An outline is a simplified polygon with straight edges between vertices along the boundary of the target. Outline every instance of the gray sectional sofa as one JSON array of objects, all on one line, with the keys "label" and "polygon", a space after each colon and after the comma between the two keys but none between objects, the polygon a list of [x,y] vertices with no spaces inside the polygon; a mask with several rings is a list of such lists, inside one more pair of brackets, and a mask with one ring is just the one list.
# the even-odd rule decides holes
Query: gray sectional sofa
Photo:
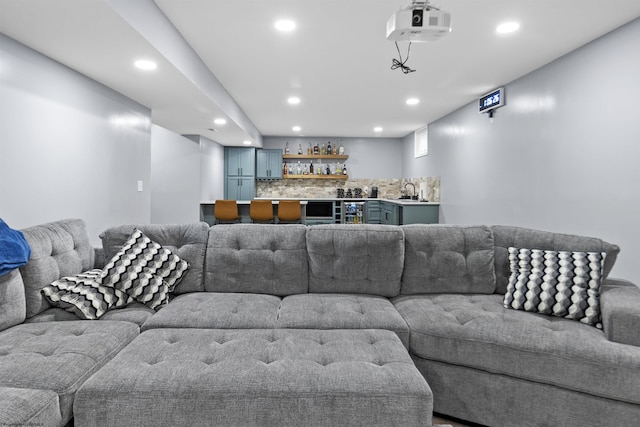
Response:
[{"label": "gray sectional sofa", "polygon": [[[29,264],[0,279],[0,425],[64,425],[73,418],[76,425],[431,425],[432,411],[488,426],[636,426],[640,417],[640,289],[628,282],[608,278],[619,248],[600,239],[503,226],[405,225],[276,225],[242,224],[209,226],[205,224],[117,226],[101,233],[103,248],[93,249],[82,220],[66,220],[22,230],[33,251]],[[170,302],[156,311],[137,301],[107,312],[98,320],[81,320],[73,313],[50,305],[40,289],[59,278],[104,266],[121,248],[135,228],[188,262],[190,267],[173,290]],[[509,287],[515,265],[509,248],[603,254],[598,324],[505,307],[505,293],[526,300],[532,296]]]}]

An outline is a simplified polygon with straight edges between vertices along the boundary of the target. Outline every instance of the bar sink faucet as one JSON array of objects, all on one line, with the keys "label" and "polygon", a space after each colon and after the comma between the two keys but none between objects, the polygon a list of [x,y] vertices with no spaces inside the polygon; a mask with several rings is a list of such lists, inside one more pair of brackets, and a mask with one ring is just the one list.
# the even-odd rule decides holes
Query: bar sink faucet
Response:
[{"label": "bar sink faucet", "polygon": [[415,185],[411,182],[407,182],[406,184],[405,182],[404,189],[406,190],[408,185],[411,185],[412,187],[412,194],[411,199],[413,200],[417,200],[418,198],[416,194],[416,192]]}]

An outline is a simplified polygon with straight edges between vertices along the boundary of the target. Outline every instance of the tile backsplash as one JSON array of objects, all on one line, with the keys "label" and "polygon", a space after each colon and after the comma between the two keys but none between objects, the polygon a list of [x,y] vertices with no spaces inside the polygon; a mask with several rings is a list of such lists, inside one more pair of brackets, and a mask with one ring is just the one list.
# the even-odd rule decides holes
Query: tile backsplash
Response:
[{"label": "tile backsplash", "polygon": [[[397,199],[402,195],[402,191],[407,183],[412,183],[415,187],[415,194],[420,196],[421,183],[426,189],[426,199],[430,202],[440,202],[440,177],[421,177],[409,179],[349,179],[345,181],[336,179],[287,179],[271,181],[256,181],[256,197],[285,198],[335,198],[337,194],[337,189],[341,187],[345,190],[359,188],[370,191],[372,186],[378,186],[378,198]],[[413,188],[407,185],[408,194],[412,196]]]}]

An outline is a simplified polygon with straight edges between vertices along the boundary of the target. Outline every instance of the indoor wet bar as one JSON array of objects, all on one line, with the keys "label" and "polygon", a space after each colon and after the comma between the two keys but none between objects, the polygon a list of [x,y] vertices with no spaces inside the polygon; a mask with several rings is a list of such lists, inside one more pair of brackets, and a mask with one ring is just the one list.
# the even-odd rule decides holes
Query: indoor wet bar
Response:
[{"label": "indoor wet bar", "polygon": [[640,106],[640,0],[484,1],[442,0],[273,0],[0,0],[0,427],[640,427]]}]

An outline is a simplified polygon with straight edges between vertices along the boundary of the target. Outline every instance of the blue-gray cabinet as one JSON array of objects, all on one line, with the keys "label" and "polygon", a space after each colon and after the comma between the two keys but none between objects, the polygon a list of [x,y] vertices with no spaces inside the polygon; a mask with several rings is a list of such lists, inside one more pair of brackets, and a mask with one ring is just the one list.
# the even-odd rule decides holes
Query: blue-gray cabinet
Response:
[{"label": "blue-gray cabinet", "polygon": [[399,225],[398,210],[398,205],[392,202],[380,201],[380,223],[388,225]]},{"label": "blue-gray cabinet", "polygon": [[366,222],[373,224],[381,224],[381,215],[380,202],[376,200],[368,200],[366,203]]},{"label": "blue-gray cabinet", "polygon": [[282,179],[283,162],[282,155],[282,151],[279,149],[258,149],[256,152],[256,179],[263,180]]},{"label": "blue-gray cabinet", "polygon": [[439,205],[414,204],[416,205],[403,205],[399,207],[399,224],[435,224],[439,223]]},{"label": "blue-gray cabinet", "polygon": [[243,177],[239,176],[237,177],[227,177],[225,183],[225,199],[246,200],[250,200],[254,198],[255,192],[255,185],[253,177]]},{"label": "blue-gray cabinet", "polygon": [[251,176],[255,177],[255,148],[245,148],[225,147],[225,171],[227,176]]},{"label": "blue-gray cabinet", "polygon": [[439,205],[435,204],[417,203],[397,203],[393,201],[379,200],[368,200],[366,203],[367,217],[367,222],[375,224],[397,225],[412,224],[435,224],[439,223]]},{"label": "blue-gray cabinet", "polygon": [[225,147],[225,168],[224,195],[225,199],[246,200],[252,200],[255,194],[255,165],[256,157],[255,148],[247,148]]}]

